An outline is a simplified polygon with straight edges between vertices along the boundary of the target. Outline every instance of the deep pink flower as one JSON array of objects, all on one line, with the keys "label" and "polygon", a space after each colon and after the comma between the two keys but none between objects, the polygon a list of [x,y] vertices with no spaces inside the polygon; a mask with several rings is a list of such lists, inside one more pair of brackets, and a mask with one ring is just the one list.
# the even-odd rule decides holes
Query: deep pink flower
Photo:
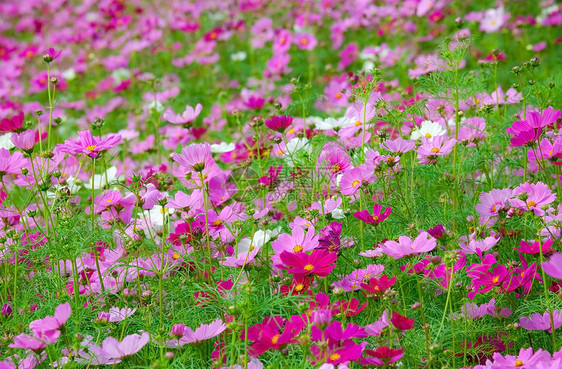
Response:
[{"label": "deep pink flower", "polygon": [[551,247],[554,241],[549,239],[541,244],[539,248],[539,241],[536,241],[531,245],[521,239],[520,244],[521,245],[519,249],[513,249],[522,253],[534,255],[540,254],[541,250],[544,255],[554,251]]},{"label": "deep pink flower", "polygon": [[397,279],[397,277],[395,276],[389,279],[387,275],[383,275],[379,278],[373,278],[375,277],[369,279],[368,283],[361,283],[361,288],[362,288],[369,293],[374,295],[374,299],[380,298],[386,291],[388,289],[393,286]]},{"label": "deep pink flower", "polygon": [[536,142],[542,134],[542,129],[536,130],[532,129],[530,130],[526,130],[520,131],[514,134],[510,141],[510,147],[519,147],[527,145]]},{"label": "deep pink flower", "polygon": [[403,257],[421,254],[433,250],[436,246],[436,239],[424,231],[419,234],[414,240],[406,236],[401,236],[398,238],[398,242],[392,241],[387,241],[380,247],[383,253],[392,257],[397,260]]},{"label": "deep pink flower", "polygon": [[55,60],[59,57],[62,52],[62,48],[61,50],[56,50],[56,49],[51,47],[51,48],[48,49],[43,56],[43,59],[44,57],[45,61],[50,62]]},{"label": "deep pink flower", "polygon": [[396,312],[393,312],[390,322],[394,325],[393,326],[403,331],[411,329],[413,329],[414,321],[415,321],[413,318],[411,319],[405,316],[403,316]]},{"label": "deep pink flower", "polygon": [[50,330],[48,331],[43,331],[37,332],[32,336],[27,335],[22,333],[17,336],[13,338],[13,343],[8,346],[14,348],[28,349],[34,351],[39,351],[43,350],[46,346],[57,342],[59,336],[61,332],[58,330]]},{"label": "deep pink flower", "polygon": [[[486,263],[482,264],[473,264],[467,268],[467,276],[471,278],[473,290],[468,295],[468,297],[471,301],[477,293],[484,293],[489,291],[496,287],[500,286],[508,279],[511,272],[505,265],[499,265],[494,268],[492,272],[488,271],[490,265]],[[485,257],[491,256],[490,254]]]},{"label": "deep pink flower", "polygon": [[310,50],[314,49],[317,44],[317,41],[313,34],[306,33],[297,33],[293,35],[293,43],[303,50]]},{"label": "deep pink flower", "polygon": [[282,133],[287,128],[291,125],[293,121],[293,117],[286,115],[282,115],[280,116],[273,116],[269,119],[265,120],[265,125],[272,130],[275,131]]},{"label": "deep pink flower", "polygon": [[96,158],[100,152],[106,151],[116,146],[121,142],[121,135],[111,135],[104,139],[94,137],[90,131],[87,130],[78,132],[79,137],[79,141],[66,140],[64,144],[59,144],[58,146],[62,152],[66,152],[75,155],[79,153],[84,153],[92,158]]},{"label": "deep pink flower", "polygon": [[[304,326],[302,322],[284,320],[282,317],[277,316],[273,317],[268,317],[264,318],[263,322],[254,325],[247,330],[247,339],[253,342],[248,349],[250,354],[253,356],[259,356],[271,349],[278,350],[286,345],[290,343],[296,343],[295,337],[301,331]],[[244,340],[246,335],[242,332],[241,338]]]},{"label": "deep pink flower", "polygon": [[268,170],[268,175],[260,177],[257,181],[262,185],[266,186],[270,186],[274,184],[277,180],[283,166],[281,164],[277,167],[271,166]]},{"label": "deep pink flower", "polygon": [[148,332],[143,332],[141,335],[137,334],[132,334],[124,337],[122,341],[120,342],[113,337],[107,337],[102,343],[102,350],[106,353],[109,358],[114,359],[120,359],[131,356],[135,354],[143,348],[148,342],[150,337]]},{"label": "deep pink flower", "polygon": [[286,251],[282,252],[280,256],[281,260],[285,265],[289,273],[303,275],[314,274],[319,277],[324,277],[330,274],[330,272],[337,266],[333,264],[337,258],[337,253],[323,250],[314,250],[310,255],[303,253],[291,253]]},{"label": "deep pink flower", "polygon": [[199,115],[203,108],[201,104],[197,104],[195,109],[187,104],[185,111],[181,115],[174,113],[169,107],[163,114],[163,118],[167,121],[174,124],[182,125],[186,125],[194,121]]},{"label": "deep pink flower", "polygon": [[[272,247],[276,255],[279,255],[286,251],[292,253],[300,253],[312,251],[318,247],[318,240],[319,236],[315,234],[315,228],[311,225],[306,232],[302,227],[297,226],[292,229],[291,234],[283,233],[278,236],[276,240],[272,242]],[[281,260],[277,259],[278,263]]]},{"label": "deep pink flower", "polygon": [[366,210],[358,211],[353,214],[354,217],[366,223],[371,224],[376,224],[380,223],[386,219],[392,212],[391,207],[387,207],[383,212],[382,209],[383,207],[380,205],[375,203],[373,207],[373,214],[371,214]]},{"label": "deep pink flower", "polygon": [[399,360],[403,357],[404,353],[404,348],[398,349],[392,349],[386,346],[382,346],[374,350],[366,350],[365,354],[372,357],[366,357],[360,361],[362,365],[366,365],[385,366],[388,364],[395,362]]},{"label": "deep pink flower", "polygon": [[20,113],[14,116],[9,118],[5,118],[0,120],[0,133],[13,132],[17,132],[22,130],[22,127],[25,120],[24,112],[20,112]]}]

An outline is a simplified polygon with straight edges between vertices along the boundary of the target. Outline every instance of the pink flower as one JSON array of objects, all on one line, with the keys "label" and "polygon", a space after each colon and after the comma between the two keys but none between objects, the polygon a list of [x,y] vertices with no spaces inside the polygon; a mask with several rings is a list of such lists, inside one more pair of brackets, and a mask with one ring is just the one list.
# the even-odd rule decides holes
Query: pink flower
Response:
[{"label": "pink flower", "polygon": [[510,15],[504,13],[503,7],[499,7],[498,9],[489,9],[485,11],[482,20],[481,20],[479,29],[487,33],[497,32],[503,25],[506,19],[506,15],[508,20]]},{"label": "pink flower", "polygon": [[52,61],[56,60],[60,55],[62,53],[62,49],[60,50],[56,50],[56,49],[51,47],[51,48],[48,49],[43,56],[44,60],[49,63]]},{"label": "pink flower", "polygon": [[64,144],[59,144],[58,146],[62,152],[66,152],[75,155],[79,153],[83,153],[86,154],[92,158],[96,158],[100,152],[106,151],[116,146],[121,142],[121,135],[110,135],[108,138],[104,139],[94,137],[90,131],[87,130],[78,132],[79,137],[79,141],[66,140]]},{"label": "pink flower", "polygon": [[469,240],[468,244],[460,243],[459,245],[462,250],[467,254],[473,254],[482,253],[490,249],[495,245],[496,245],[500,238],[491,237],[491,236],[481,240]]},{"label": "pink flower", "polygon": [[28,160],[24,158],[21,152],[15,152],[11,156],[10,151],[2,148],[0,150],[0,179],[7,174],[13,174],[20,175],[22,174],[21,169],[30,167]]},{"label": "pink flower", "polygon": [[435,136],[429,139],[424,136],[421,139],[422,145],[418,148],[417,153],[417,157],[420,161],[418,162],[421,164],[432,164],[436,163],[436,157],[443,156],[449,154],[452,150],[457,141],[454,139],[449,139],[445,136]]},{"label": "pink flower", "polygon": [[113,337],[107,337],[102,343],[102,350],[107,354],[108,358],[113,359],[121,359],[125,357],[131,356],[135,354],[143,348],[148,342],[150,337],[148,332],[143,332],[141,335],[137,334],[128,335],[120,342]]},{"label": "pink flower", "polygon": [[529,330],[546,330],[550,333],[552,333],[552,328],[557,329],[562,325],[562,318],[559,310],[554,310],[552,313],[554,327],[551,326],[551,317],[548,311],[543,314],[537,313],[531,314],[528,318],[524,316],[520,317],[520,323],[522,328]]},{"label": "pink flower", "polygon": [[73,310],[68,302],[60,305],[55,309],[54,317],[48,316],[42,319],[36,320],[29,324],[29,328],[34,331],[36,335],[46,332],[57,330],[66,323]]},{"label": "pink flower", "polygon": [[180,340],[170,340],[168,343],[168,347],[176,347],[179,345],[180,347],[188,343],[198,343],[220,335],[226,328],[226,326],[220,318],[208,324],[202,324],[194,331],[189,327],[184,327],[183,333],[179,339]]},{"label": "pink flower", "polygon": [[[297,226],[292,229],[292,234],[283,233],[278,236],[276,240],[272,242],[272,248],[277,256],[284,252],[299,253],[312,251],[318,247],[318,235],[315,235],[315,227],[310,226],[305,235],[305,230],[301,227]],[[280,263],[278,256],[276,262]]]},{"label": "pink flower", "polygon": [[493,368],[523,368],[525,369],[538,368],[538,364],[542,362],[549,362],[551,358],[550,354],[546,351],[539,349],[533,354],[533,347],[526,349],[520,349],[518,356],[507,355],[503,356],[499,353],[495,352],[493,356]]},{"label": "pink flower", "polygon": [[410,256],[432,251],[436,246],[436,239],[424,231],[419,234],[414,240],[406,236],[401,236],[398,238],[398,242],[392,241],[387,241],[380,247],[383,253],[392,257],[397,260],[405,256]]},{"label": "pink flower", "polygon": [[562,253],[556,253],[551,256],[548,261],[542,263],[542,267],[545,273],[554,278],[562,280]]},{"label": "pink flower", "polygon": [[550,248],[553,244],[553,240],[548,240],[544,242],[539,246],[539,241],[536,241],[531,245],[521,239],[520,243],[521,247],[518,249],[513,249],[526,254],[536,255],[540,254],[541,250],[544,255],[554,251],[554,250]]},{"label": "pink flower", "polygon": [[194,121],[199,115],[203,108],[201,104],[197,104],[195,109],[187,104],[185,111],[181,115],[175,113],[169,108],[164,112],[163,117],[165,120],[173,124],[186,125]]},{"label": "pink flower", "polygon": [[542,133],[542,129],[532,129],[530,130],[526,130],[518,131],[510,140],[510,147],[519,147],[528,145],[538,140]]},{"label": "pink flower", "polygon": [[46,346],[57,342],[59,336],[61,332],[58,330],[50,330],[48,331],[35,333],[33,337],[22,333],[15,337],[13,343],[8,346],[14,348],[28,349],[34,351],[38,351],[43,350]]},{"label": "pink flower", "polygon": [[303,50],[310,50],[314,49],[317,44],[317,41],[313,34],[305,33],[298,33],[293,36],[293,43]]},{"label": "pink flower", "polygon": [[14,132],[12,135],[11,140],[14,145],[21,150],[27,152],[32,152],[35,144],[36,132],[32,130],[27,130],[19,134]]},{"label": "pink flower", "polygon": [[545,216],[545,211],[544,209],[556,199],[556,194],[552,192],[548,186],[540,181],[535,184],[531,183],[526,183],[522,184],[513,190],[513,196],[517,196],[515,198],[509,199],[509,204],[514,207],[526,211],[531,210],[538,216]]},{"label": "pink flower", "polygon": [[362,185],[363,179],[361,173],[361,169],[357,168],[353,168],[345,172],[342,177],[340,181],[341,193],[344,195],[352,195],[356,193]]},{"label": "pink flower", "polygon": [[412,140],[406,140],[400,137],[393,140],[385,140],[382,144],[381,142],[379,146],[391,152],[396,154],[401,155],[412,150],[415,146],[415,142]]},{"label": "pink flower", "polygon": [[505,206],[507,206],[507,202],[512,196],[512,189],[494,189],[489,192],[490,193],[482,192],[479,199],[480,201],[475,207],[475,209],[480,215],[479,221],[481,225],[486,224],[493,225],[497,219],[498,214],[500,210],[504,209]]}]

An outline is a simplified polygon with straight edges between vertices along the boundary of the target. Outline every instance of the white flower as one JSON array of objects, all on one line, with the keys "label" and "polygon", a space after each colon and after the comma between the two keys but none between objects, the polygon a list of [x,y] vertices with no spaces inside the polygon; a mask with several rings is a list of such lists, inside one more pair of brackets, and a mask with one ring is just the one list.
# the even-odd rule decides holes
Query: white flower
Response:
[{"label": "white flower", "polygon": [[68,81],[72,80],[76,78],[76,73],[74,69],[71,68],[66,70],[62,73],[63,78]]},{"label": "white flower", "polygon": [[211,144],[211,152],[214,153],[223,153],[230,152],[235,150],[235,145],[236,144],[232,143],[221,142],[220,144]]},{"label": "white flower", "polygon": [[55,190],[55,192],[47,191],[47,197],[50,198],[54,198],[59,190],[64,187],[68,188],[71,194],[75,194],[76,193],[80,190],[81,186],[82,185],[76,184],[75,183],[76,179],[74,177],[70,177],[66,179],[66,184],[64,185],[56,185],[54,186]]},{"label": "white flower", "polygon": [[354,124],[354,122],[351,118],[347,117],[342,117],[337,119],[330,117],[320,122],[316,122],[316,128],[319,130],[323,130],[338,129],[349,126]]},{"label": "white flower", "polygon": [[128,69],[124,68],[119,68],[114,70],[111,74],[112,77],[115,81],[118,84],[122,82],[131,78],[131,73]]},{"label": "white flower", "polygon": [[243,61],[246,59],[247,55],[247,53],[243,51],[238,51],[240,52],[233,53],[230,57],[232,61]]},{"label": "white flower", "polygon": [[[149,222],[156,231],[162,229],[164,219],[163,218],[163,213],[165,212],[167,216],[171,215],[176,210],[171,208],[164,208],[159,205],[155,205],[153,208],[147,211],[145,209],[145,215],[146,213],[148,218]],[[147,236],[150,235],[146,232]]]},{"label": "white flower", "polygon": [[362,71],[367,72],[371,71],[375,67],[375,63],[373,61],[367,60],[366,60],[363,65],[362,67]]},{"label": "white flower", "polygon": [[243,253],[247,253],[252,251],[256,248],[260,248],[271,239],[272,231],[268,230],[264,231],[262,230],[258,230],[251,239],[248,236],[240,241],[237,246],[237,256]]},{"label": "white flower", "polygon": [[0,136],[0,148],[3,148],[9,150],[15,147],[15,146],[12,141],[11,138],[13,134],[14,133],[10,132]]},{"label": "white flower", "polygon": [[163,104],[158,101],[154,100],[153,100],[146,104],[146,108],[150,111],[150,110],[155,109],[157,112],[162,113],[165,109],[163,105]]},{"label": "white flower", "polygon": [[446,134],[446,130],[442,126],[441,124],[427,120],[422,122],[420,127],[413,131],[410,138],[414,140],[417,140],[424,136],[430,139],[436,136],[441,136]]},{"label": "white flower", "polygon": [[294,138],[287,143],[285,147],[284,158],[289,165],[293,164],[292,158],[296,152],[300,151],[301,149],[306,151],[309,155],[312,151],[312,147],[309,142],[308,138]]},{"label": "white flower", "polygon": [[[116,177],[117,169],[114,165],[113,167],[108,168],[106,172],[102,174],[94,174],[94,189],[100,189],[104,187],[108,184],[118,180],[117,175]],[[86,189],[92,189],[92,180],[90,176],[90,179],[83,184]]]}]

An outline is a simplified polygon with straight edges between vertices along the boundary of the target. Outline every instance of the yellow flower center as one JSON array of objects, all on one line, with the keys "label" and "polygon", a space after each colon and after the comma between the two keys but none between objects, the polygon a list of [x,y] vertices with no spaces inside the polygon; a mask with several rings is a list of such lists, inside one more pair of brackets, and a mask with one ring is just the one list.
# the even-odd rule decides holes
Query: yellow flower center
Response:
[{"label": "yellow flower center", "polygon": [[496,210],[496,206],[495,204],[492,208],[492,211],[494,212],[498,211]]},{"label": "yellow flower center", "polygon": [[516,360],[515,363],[515,367],[520,367],[524,365],[523,361],[521,360]]},{"label": "yellow flower center", "polygon": [[293,134],[294,133],[294,129],[292,127],[288,132],[288,133]]},{"label": "yellow flower center", "polygon": [[160,210],[161,214],[165,214],[163,213],[167,212],[168,209],[164,207],[163,206]]},{"label": "yellow flower center", "polygon": [[433,148],[432,147],[431,152],[436,153],[437,153],[439,152],[439,148]]},{"label": "yellow flower center", "polygon": [[301,39],[301,44],[305,45],[308,44],[308,40],[304,38]]},{"label": "yellow flower center", "polygon": [[474,102],[477,104],[481,103],[480,102],[480,100],[476,98],[475,97]]},{"label": "yellow flower center", "polygon": [[429,133],[427,133],[426,132],[425,137],[430,138],[433,136]]},{"label": "yellow flower center", "polygon": [[90,145],[86,147],[86,150],[91,151],[95,150],[97,147],[96,145]]},{"label": "yellow flower center", "polygon": [[26,52],[26,57],[29,58],[33,57],[34,56],[34,52],[30,50]]},{"label": "yellow flower center", "polygon": [[282,155],[283,153],[282,149],[281,151],[280,149],[278,152],[278,155]]},{"label": "yellow flower center", "polygon": [[373,289],[378,292],[379,290],[380,292],[380,290],[379,286],[375,286]]},{"label": "yellow flower center", "polygon": [[300,245],[295,245],[293,249],[294,252],[297,253],[298,253],[303,251],[303,247]]},{"label": "yellow flower center", "polygon": [[213,40],[217,38],[217,34],[214,32],[213,32],[210,34],[210,38]]},{"label": "yellow flower center", "polygon": [[274,335],[276,336],[273,336],[271,340],[272,344],[277,344],[278,338],[279,340],[279,335]]},{"label": "yellow flower center", "polygon": [[255,248],[256,247],[252,244],[249,248],[249,251],[253,251]]},{"label": "yellow flower center", "polygon": [[497,284],[499,280],[499,276],[495,276],[494,278],[493,276],[492,282],[495,284]]},{"label": "yellow flower center", "polygon": [[378,221],[379,219],[379,217],[375,215],[373,215],[372,218],[374,221]]},{"label": "yellow flower center", "polygon": [[342,97],[342,94],[338,92],[335,96],[337,100],[338,99]]},{"label": "yellow flower center", "polygon": [[550,150],[548,154],[550,156],[552,156],[553,150]]},{"label": "yellow flower center", "polygon": [[218,219],[214,221],[213,224],[215,226],[219,226],[223,224],[223,222],[219,219]]},{"label": "yellow flower center", "polygon": [[308,264],[304,266],[304,269],[308,271],[312,271],[314,268],[315,267],[311,264]]},{"label": "yellow flower center", "polygon": [[304,284],[300,283],[296,285],[295,284],[294,290],[298,292],[302,291],[304,288]]},{"label": "yellow flower center", "polygon": [[180,258],[180,255],[177,253],[173,253],[172,256],[173,259],[176,260]]},{"label": "yellow flower center", "polygon": [[331,171],[334,173],[340,172],[341,168],[340,164],[337,163],[333,165]]},{"label": "yellow flower center", "polygon": [[106,201],[109,203],[113,202],[112,201],[112,199],[107,199]]},{"label": "yellow flower center", "polygon": [[353,180],[352,187],[357,187],[355,186],[359,185],[360,181],[359,180],[355,180],[354,182]]},{"label": "yellow flower center", "polygon": [[531,200],[532,201],[528,201],[527,204],[527,205],[530,209],[530,207],[533,207],[537,205],[536,202],[535,202]]},{"label": "yellow flower center", "polygon": [[362,125],[362,122],[358,120],[358,121],[355,122],[355,126],[359,126]]},{"label": "yellow flower center", "polygon": [[335,361],[341,358],[341,355],[340,355],[336,353],[334,355],[333,353],[330,357],[330,360],[333,361]]}]

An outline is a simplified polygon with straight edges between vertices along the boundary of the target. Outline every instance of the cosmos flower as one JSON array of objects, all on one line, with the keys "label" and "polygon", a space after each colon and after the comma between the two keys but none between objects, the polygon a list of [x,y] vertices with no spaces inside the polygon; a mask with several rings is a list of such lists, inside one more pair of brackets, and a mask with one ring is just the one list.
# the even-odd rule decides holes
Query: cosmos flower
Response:
[{"label": "cosmos flower", "polygon": [[436,239],[424,231],[419,234],[414,240],[406,236],[401,236],[398,238],[398,242],[394,241],[387,241],[380,247],[383,253],[392,257],[397,260],[403,257],[421,254],[433,250],[436,246]]},{"label": "cosmos flower", "polygon": [[162,117],[167,121],[174,124],[182,125],[186,125],[194,121],[199,115],[203,108],[201,104],[197,104],[194,110],[194,108],[188,105],[187,105],[184,111],[181,115],[175,113],[169,108],[164,112]]},{"label": "cosmos flower", "polygon": [[375,203],[373,207],[373,213],[371,214],[366,210],[357,211],[352,215],[356,218],[368,224],[373,224],[375,225],[385,220],[392,212],[391,207],[385,207],[387,208],[382,212],[383,207],[380,205]]},{"label": "cosmos flower", "polygon": [[555,201],[556,195],[547,185],[541,182],[533,183],[528,183],[528,182],[518,186],[514,189],[512,194],[514,198],[509,199],[509,204],[514,207],[526,211],[533,211],[536,216],[545,216],[545,209],[550,204]]},{"label": "cosmos flower", "polygon": [[292,253],[285,251],[282,252],[280,256],[281,260],[290,274],[305,275],[313,274],[319,277],[324,277],[330,274],[330,272],[337,266],[333,264],[337,258],[337,254],[334,252],[330,252],[323,250],[315,250],[309,255],[305,253]]},{"label": "cosmos flower", "polygon": [[70,140],[66,140],[64,144],[59,144],[58,146],[62,152],[66,152],[75,155],[81,153],[85,154],[93,158],[97,158],[98,154],[106,151],[116,146],[121,142],[121,135],[110,135],[105,139],[94,137],[90,131],[87,130],[78,132],[79,137],[79,141]]},{"label": "cosmos flower", "polygon": [[149,341],[150,337],[148,332],[142,332],[142,335],[137,334],[132,334],[124,337],[122,341],[118,341],[115,337],[107,337],[102,343],[101,349],[107,354],[107,356],[112,359],[121,359],[127,357],[132,356],[142,349]]},{"label": "cosmos flower", "polygon": [[522,328],[529,330],[546,330],[550,333],[552,333],[552,328],[558,329],[562,324],[562,319],[560,310],[553,310],[552,315],[554,326],[553,328],[551,323],[551,316],[548,311],[542,314],[538,313],[531,314],[528,318],[524,316],[520,316],[520,323]]},{"label": "cosmos flower", "polygon": [[269,119],[265,120],[264,124],[269,128],[274,131],[280,132],[280,133],[284,132],[286,128],[290,127],[293,121],[293,117],[286,115],[283,115],[279,116],[273,116]]},{"label": "cosmos flower", "polygon": [[549,259],[549,260],[542,263],[542,267],[545,273],[554,278],[562,280],[562,253],[554,253]]}]

